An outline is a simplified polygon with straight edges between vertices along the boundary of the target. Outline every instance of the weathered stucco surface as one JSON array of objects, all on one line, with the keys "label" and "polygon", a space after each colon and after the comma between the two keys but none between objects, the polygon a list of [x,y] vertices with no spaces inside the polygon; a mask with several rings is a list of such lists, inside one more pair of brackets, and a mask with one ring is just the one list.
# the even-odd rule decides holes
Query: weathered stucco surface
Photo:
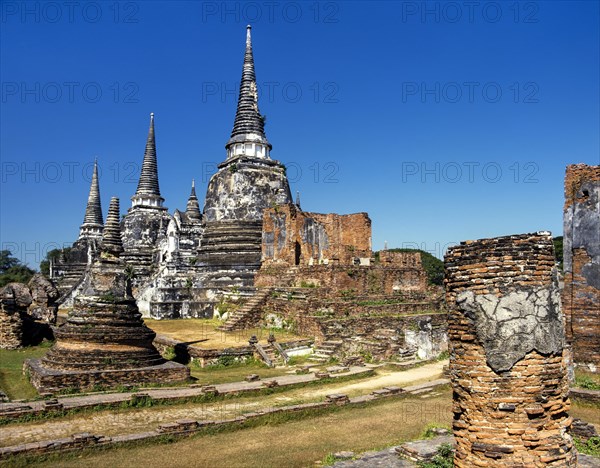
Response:
[{"label": "weathered stucco surface", "polygon": [[600,166],[590,166],[579,164],[567,166],[565,184],[564,231],[563,243],[564,265],[564,286],[562,300],[567,322],[567,338],[572,346],[574,363],[579,366],[583,366],[592,371],[600,371]]},{"label": "weathered stucco surface", "polygon": [[542,354],[554,354],[562,352],[564,344],[564,329],[560,307],[560,295],[557,287],[542,287],[511,292],[501,297],[491,294],[476,295],[471,291],[464,291],[457,296],[457,305],[473,321],[478,338],[485,350],[488,364],[494,371],[498,372],[510,370],[516,362],[524,358],[526,354],[534,350]]},{"label": "weathered stucco surface", "polygon": [[552,237],[549,231],[464,242],[450,248],[445,258],[446,301],[449,309],[448,330],[450,349],[450,370],[453,392],[453,429],[456,442],[455,466],[459,468],[513,466],[576,467],[577,458],[572,439],[568,432],[572,422],[568,414],[570,406],[567,372],[567,353],[563,347],[563,319],[561,315]]},{"label": "weathered stucco surface", "polygon": [[269,207],[292,202],[291,195],[285,171],[282,165],[276,161],[254,158],[236,158],[222,163],[219,170],[210,180],[205,197],[204,216],[206,221],[236,220],[257,221],[262,220],[264,210]]}]

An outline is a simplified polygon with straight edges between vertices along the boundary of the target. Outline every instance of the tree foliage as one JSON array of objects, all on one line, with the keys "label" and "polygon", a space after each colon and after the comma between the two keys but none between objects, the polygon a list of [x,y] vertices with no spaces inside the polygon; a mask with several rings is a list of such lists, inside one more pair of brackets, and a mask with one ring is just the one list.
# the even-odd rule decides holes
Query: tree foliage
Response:
[{"label": "tree foliage", "polygon": [[8,250],[2,250],[0,253],[0,288],[11,282],[23,283],[27,283],[36,272],[20,262],[20,260],[12,256],[12,253]]},{"label": "tree foliage", "polygon": [[563,236],[558,236],[553,238],[554,248],[556,261],[559,263],[559,267],[562,271],[563,265]]}]

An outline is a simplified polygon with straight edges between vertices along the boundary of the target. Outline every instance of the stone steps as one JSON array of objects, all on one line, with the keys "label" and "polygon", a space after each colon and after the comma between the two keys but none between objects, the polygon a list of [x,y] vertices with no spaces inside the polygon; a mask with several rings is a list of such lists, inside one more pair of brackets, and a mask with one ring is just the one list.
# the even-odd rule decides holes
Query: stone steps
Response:
[{"label": "stone steps", "polygon": [[231,331],[244,329],[255,316],[261,312],[260,306],[261,306],[271,292],[271,288],[266,288],[261,290],[260,290],[238,309],[232,313],[232,314],[225,323],[218,328],[219,330],[226,331]]},{"label": "stone steps", "polygon": [[263,349],[268,356],[270,360],[272,365],[275,366],[276,363],[281,360],[279,356],[276,352],[274,348],[269,344],[261,346]]},{"label": "stone steps", "polygon": [[323,364],[328,362],[334,357],[336,352],[339,347],[343,342],[335,340],[327,340],[316,346],[314,352],[308,359],[309,362]]},{"label": "stone steps", "polygon": [[[225,323],[218,328],[223,331],[231,331],[243,329],[251,325],[259,318],[262,311],[262,306],[274,288],[268,287],[260,290],[241,307],[234,312],[232,314]],[[285,285],[289,285],[293,280],[297,271],[297,267],[291,267],[280,277],[280,281]]]}]

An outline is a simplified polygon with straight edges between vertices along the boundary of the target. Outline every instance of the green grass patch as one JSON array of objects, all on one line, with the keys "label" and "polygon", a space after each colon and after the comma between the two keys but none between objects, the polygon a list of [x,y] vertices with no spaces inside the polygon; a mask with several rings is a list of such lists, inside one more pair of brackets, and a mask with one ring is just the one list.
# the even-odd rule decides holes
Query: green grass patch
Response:
[{"label": "green grass patch", "polygon": [[589,390],[600,390],[600,375],[596,374],[580,369],[575,369],[575,386],[581,388]]},{"label": "green grass patch", "polygon": [[0,387],[7,395],[11,399],[31,399],[38,396],[37,392],[23,372],[23,364],[26,359],[41,358],[54,343],[46,340],[39,345],[15,350],[0,350]]},{"label": "green grass patch", "polygon": [[574,442],[578,452],[581,453],[593,456],[593,457],[600,458],[600,436],[590,437],[585,443],[577,437],[573,437]]},{"label": "green grass patch", "polygon": [[[373,376],[374,371],[367,373],[321,379],[310,382],[301,382],[297,384],[251,390],[235,393],[219,394],[215,395],[210,393],[198,395],[186,398],[170,399],[156,399],[149,396],[136,396],[131,399],[109,405],[99,405],[92,407],[76,408],[69,410],[48,411],[37,414],[29,413],[16,418],[0,417],[0,426],[53,419],[102,411],[111,411],[116,407],[122,410],[141,408],[159,407],[192,404],[198,404],[211,403],[236,399],[243,401],[248,398],[252,398],[286,392],[300,388],[317,387],[349,381],[366,379]],[[271,406],[285,406],[292,403],[285,401],[280,404],[275,404]],[[303,403],[307,400],[298,399],[295,403]],[[260,378],[267,378],[261,371]],[[143,391],[143,388],[138,388],[137,391]],[[245,372],[246,376],[252,372]],[[266,368],[263,370],[274,370]]]},{"label": "green grass patch", "polygon": [[437,436],[438,435],[436,431],[436,429],[445,429],[449,431],[451,434],[452,430],[450,426],[451,425],[443,425],[432,423],[433,424],[428,424],[425,428],[420,437],[420,439],[431,439]]},{"label": "green grass patch", "polygon": [[453,468],[454,464],[453,460],[454,456],[453,452],[453,448],[451,444],[445,443],[440,446],[437,451],[436,455],[430,461],[424,462],[419,462],[418,465],[421,468]]},{"label": "green grass patch", "polygon": [[372,300],[358,301],[357,300],[356,305],[361,306],[374,306],[395,305],[402,304],[406,301],[404,301],[400,299],[382,299],[380,300]]},{"label": "green grass patch", "polygon": [[211,365],[201,368],[194,360],[190,365],[191,376],[198,379],[198,383],[205,384],[219,384],[237,382],[241,381],[250,374],[257,374],[262,378],[277,377],[285,375],[285,371],[280,368],[270,368],[260,361],[254,359],[244,362],[239,362],[235,361],[227,362],[223,361],[215,365]]},{"label": "green grass patch", "polygon": [[288,366],[296,366],[305,364],[310,356],[308,355],[299,355],[295,356],[290,356],[288,362]]}]

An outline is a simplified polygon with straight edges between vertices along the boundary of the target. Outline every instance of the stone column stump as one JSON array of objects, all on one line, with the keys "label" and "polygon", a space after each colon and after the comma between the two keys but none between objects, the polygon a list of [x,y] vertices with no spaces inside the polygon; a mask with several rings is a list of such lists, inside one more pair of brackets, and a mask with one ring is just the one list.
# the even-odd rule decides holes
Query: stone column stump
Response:
[{"label": "stone column stump", "polygon": [[568,415],[569,406],[564,329],[551,235],[548,231],[465,242],[449,249],[445,259],[446,296],[449,309],[450,371],[453,390],[453,427],[456,444],[455,467],[565,467],[576,466],[577,455],[571,437],[567,432],[573,420]]}]

